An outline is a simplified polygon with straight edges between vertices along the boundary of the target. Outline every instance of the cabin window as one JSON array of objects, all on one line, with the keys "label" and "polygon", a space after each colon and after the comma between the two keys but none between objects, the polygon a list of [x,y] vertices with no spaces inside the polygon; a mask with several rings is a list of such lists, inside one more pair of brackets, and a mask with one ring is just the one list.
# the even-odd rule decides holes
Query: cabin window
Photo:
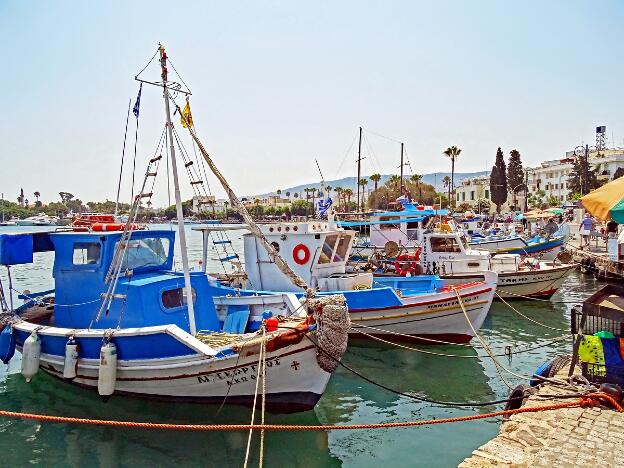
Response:
[{"label": "cabin window", "polygon": [[[174,289],[171,290],[163,291],[161,297],[163,306],[167,309],[171,309],[186,306],[187,300],[186,289],[183,287]],[[193,302],[194,304],[196,301],[196,293],[194,288],[191,288],[192,292]]]},{"label": "cabin window", "polygon": [[332,235],[326,235],[324,243],[322,247],[318,262],[318,264],[325,264],[331,262],[332,256],[334,249],[338,236],[337,233]]},{"label": "cabin window", "polygon": [[339,239],[335,254],[334,255],[333,262],[341,262],[346,260],[347,253],[351,242],[351,236],[347,235],[342,235]]},{"label": "cabin window", "polygon": [[147,238],[130,240],[124,258],[122,265],[122,269],[132,270],[143,267],[161,266],[167,263],[170,241],[166,238],[155,237],[153,238]]},{"label": "cabin window", "polygon": [[73,251],[73,265],[84,265],[97,264],[100,258],[101,248],[100,243],[95,242],[75,243]]},{"label": "cabin window", "polygon": [[431,237],[430,240],[431,244],[432,252],[448,252],[457,253],[461,252],[460,246],[455,238],[449,237]]},{"label": "cabin window", "polygon": [[[400,229],[400,228],[399,224],[379,224],[380,230],[387,230]],[[399,217],[380,217],[379,220],[382,221],[398,220],[401,218]]]}]

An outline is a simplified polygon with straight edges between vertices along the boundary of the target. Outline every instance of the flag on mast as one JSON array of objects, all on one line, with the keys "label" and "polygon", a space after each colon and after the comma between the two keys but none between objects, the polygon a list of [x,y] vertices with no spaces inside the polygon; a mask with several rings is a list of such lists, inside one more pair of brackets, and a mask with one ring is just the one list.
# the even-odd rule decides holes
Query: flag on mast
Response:
[{"label": "flag on mast", "polygon": [[141,83],[137,98],[135,104],[133,108],[133,113],[137,119],[139,118],[140,104],[141,95],[142,89],[142,83]]},{"label": "flag on mast", "polygon": [[187,96],[186,100],[186,104],[181,113],[181,123],[184,128],[192,127],[193,125],[193,121],[190,106],[189,98]]}]

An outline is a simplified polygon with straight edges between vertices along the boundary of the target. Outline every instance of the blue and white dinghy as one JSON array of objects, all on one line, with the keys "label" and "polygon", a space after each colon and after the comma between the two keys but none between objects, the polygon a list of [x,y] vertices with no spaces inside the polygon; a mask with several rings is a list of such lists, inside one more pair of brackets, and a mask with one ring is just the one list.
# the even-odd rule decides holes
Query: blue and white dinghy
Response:
[{"label": "blue and white dinghy", "polygon": [[[33,262],[35,252],[53,251],[55,255],[53,274],[55,285],[54,294],[29,294],[26,303],[17,309],[13,307],[13,286],[9,277],[8,298],[0,282],[0,357],[7,363],[17,347],[22,353],[22,373],[29,382],[40,371],[97,391],[105,398],[118,394],[147,398],[203,402],[252,404],[259,400],[259,379],[263,380],[263,395],[268,409],[290,411],[311,409],[319,399],[346,348],[350,322],[344,297],[339,295],[314,299],[314,291],[287,265],[255,226],[254,222],[209,157],[194,131],[188,103],[183,113],[171,93],[190,95],[180,85],[167,79],[169,62],[163,46],[158,47],[162,82],[138,80],[162,88],[165,105],[166,125],[154,157],[150,161],[139,193],[134,197],[126,224],[119,233],[119,225],[83,232],[72,231],[0,236],[0,265],[10,266]],[[226,190],[232,207],[238,211],[258,237],[258,245],[272,253],[286,276],[305,294],[300,302],[295,295],[238,290],[223,286],[205,273],[190,271],[186,243],[183,212],[176,162],[176,142],[187,172],[191,166],[171,119],[170,104],[174,106],[212,171]],[[153,196],[146,188],[154,185],[163,152],[167,152],[173,178],[183,272],[175,271],[173,262],[174,236],[173,231],[133,230],[142,204]],[[195,188],[202,181],[191,181]]]}]

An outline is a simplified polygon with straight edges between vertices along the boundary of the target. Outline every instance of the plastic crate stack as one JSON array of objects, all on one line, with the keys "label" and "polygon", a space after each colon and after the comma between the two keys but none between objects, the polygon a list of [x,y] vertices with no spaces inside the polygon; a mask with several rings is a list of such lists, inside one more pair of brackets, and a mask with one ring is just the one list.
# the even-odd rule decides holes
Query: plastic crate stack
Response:
[{"label": "plastic crate stack", "polygon": [[571,318],[571,332],[575,337],[575,347],[583,376],[587,378],[590,382],[599,383],[609,382],[624,386],[624,287],[608,284],[584,302],[582,308],[573,308]]}]

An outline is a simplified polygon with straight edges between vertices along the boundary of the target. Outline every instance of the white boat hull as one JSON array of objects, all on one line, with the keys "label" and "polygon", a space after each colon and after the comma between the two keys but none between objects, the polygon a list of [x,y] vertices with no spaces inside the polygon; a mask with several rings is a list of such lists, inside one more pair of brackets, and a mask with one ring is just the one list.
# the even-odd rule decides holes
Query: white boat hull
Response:
[{"label": "white boat hull", "polygon": [[[383,309],[375,308],[350,310],[350,317],[352,324],[351,334],[357,335],[361,331],[373,335],[388,335],[397,333],[419,337],[428,338],[461,343],[469,342],[475,335],[473,329],[478,331],[482,325],[488,313],[494,296],[495,284],[479,282],[480,283],[467,283],[457,286],[466,314],[459,302],[456,294],[450,287],[443,292],[421,295],[416,298],[403,298],[405,304],[401,306]],[[470,324],[466,317],[470,318]]]},{"label": "white boat hull", "polygon": [[[118,360],[114,394],[149,399],[209,403],[222,403],[252,405],[256,389],[257,369],[259,358],[259,345],[250,346],[246,350],[243,346],[239,353],[220,358],[199,352],[195,355],[154,359]],[[301,411],[313,408],[324,392],[331,374],[318,367],[316,346],[312,341],[315,335],[312,331],[298,343],[285,345],[279,349],[266,352],[266,401],[268,409],[283,412]],[[70,383],[98,391],[99,359],[78,358],[77,375]],[[58,378],[63,379],[64,355],[41,354],[40,370]],[[47,335],[54,336],[72,335],[74,330],[46,327],[38,332],[44,342]],[[39,326],[22,321],[15,327],[26,332]],[[138,334],[146,329],[136,329]]]},{"label": "white boat hull", "polygon": [[[568,274],[577,267],[576,263],[542,270],[528,270],[513,272],[503,272],[498,274],[498,282],[496,291],[499,296],[507,300],[516,299],[521,299],[526,297],[539,298],[548,298],[555,294],[564,282]],[[467,281],[477,281],[483,278],[483,274],[468,273],[440,276],[445,280],[453,284],[460,284]]]}]

